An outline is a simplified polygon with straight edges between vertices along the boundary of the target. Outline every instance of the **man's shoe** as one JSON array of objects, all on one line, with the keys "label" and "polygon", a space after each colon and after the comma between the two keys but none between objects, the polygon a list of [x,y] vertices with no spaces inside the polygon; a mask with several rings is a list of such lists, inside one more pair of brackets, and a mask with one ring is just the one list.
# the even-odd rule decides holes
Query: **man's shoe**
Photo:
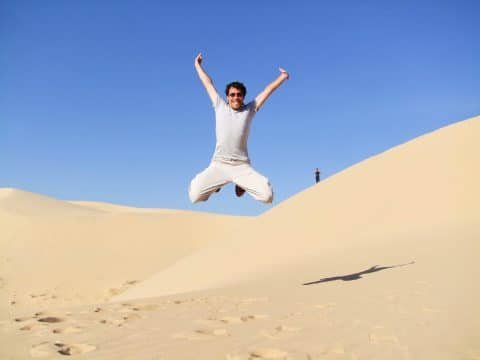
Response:
[{"label": "man's shoe", "polygon": [[235,187],[235,192],[237,197],[242,197],[245,192],[245,190],[237,185]]}]

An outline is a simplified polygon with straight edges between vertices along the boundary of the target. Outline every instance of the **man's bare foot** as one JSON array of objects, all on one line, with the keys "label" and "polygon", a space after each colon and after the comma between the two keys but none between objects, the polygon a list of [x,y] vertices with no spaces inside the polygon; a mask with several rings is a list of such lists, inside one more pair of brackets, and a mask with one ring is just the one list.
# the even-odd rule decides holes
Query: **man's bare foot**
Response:
[{"label": "man's bare foot", "polygon": [[235,192],[237,197],[242,197],[245,192],[245,190],[237,185],[235,187]]}]

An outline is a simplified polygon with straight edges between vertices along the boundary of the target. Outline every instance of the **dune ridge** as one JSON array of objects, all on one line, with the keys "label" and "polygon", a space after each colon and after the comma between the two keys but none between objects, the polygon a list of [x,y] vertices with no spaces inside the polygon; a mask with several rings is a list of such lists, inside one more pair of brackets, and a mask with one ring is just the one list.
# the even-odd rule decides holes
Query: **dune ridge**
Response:
[{"label": "dune ridge", "polygon": [[99,209],[89,208],[63,201],[47,196],[34,193],[28,191],[11,188],[0,188],[0,209],[13,214],[30,216],[41,215],[53,215],[57,216],[68,215],[78,215],[97,214],[102,211]]},{"label": "dune ridge", "polygon": [[84,201],[68,201],[68,203],[75,205],[79,205],[83,207],[90,208],[97,210],[109,212],[114,212],[133,213],[131,212],[140,213],[149,213],[176,214],[188,211],[183,210],[167,209],[147,208],[141,208],[104,202]]}]

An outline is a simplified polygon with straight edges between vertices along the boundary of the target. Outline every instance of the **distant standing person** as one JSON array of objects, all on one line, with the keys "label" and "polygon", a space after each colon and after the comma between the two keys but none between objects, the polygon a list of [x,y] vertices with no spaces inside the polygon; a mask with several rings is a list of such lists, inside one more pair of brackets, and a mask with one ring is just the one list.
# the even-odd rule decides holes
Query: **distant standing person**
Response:
[{"label": "distant standing person", "polygon": [[318,168],[316,168],[315,173],[316,182],[317,184],[320,180],[320,172]]},{"label": "distant standing person", "polygon": [[227,101],[221,98],[214,86],[212,80],[202,67],[202,53],[195,57],[195,69],[211,100],[215,111],[216,125],[216,148],[209,166],[194,177],[190,184],[189,191],[189,196],[192,203],[208,200],[211,194],[219,191],[221,187],[231,182],[236,183],[235,191],[237,196],[242,196],[246,191],[256,200],[270,204],[273,200],[273,191],[269,179],[257,172],[251,165],[247,149],[247,143],[252,119],[267,99],[283,82],[289,78],[289,74],[283,69],[279,67],[280,75],[273,81],[252,101],[245,104],[246,87],[241,82],[233,82],[228,84],[225,91]]}]

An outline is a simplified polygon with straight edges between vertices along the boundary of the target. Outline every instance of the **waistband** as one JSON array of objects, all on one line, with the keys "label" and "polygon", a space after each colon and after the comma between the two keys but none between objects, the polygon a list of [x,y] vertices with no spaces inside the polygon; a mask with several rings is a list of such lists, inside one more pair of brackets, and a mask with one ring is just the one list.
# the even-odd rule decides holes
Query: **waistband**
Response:
[{"label": "waistband", "polygon": [[249,159],[243,160],[231,158],[217,157],[213,157],[212,160],[213,161],[231,165],[235,165],[250,164],[250,160]]}]

